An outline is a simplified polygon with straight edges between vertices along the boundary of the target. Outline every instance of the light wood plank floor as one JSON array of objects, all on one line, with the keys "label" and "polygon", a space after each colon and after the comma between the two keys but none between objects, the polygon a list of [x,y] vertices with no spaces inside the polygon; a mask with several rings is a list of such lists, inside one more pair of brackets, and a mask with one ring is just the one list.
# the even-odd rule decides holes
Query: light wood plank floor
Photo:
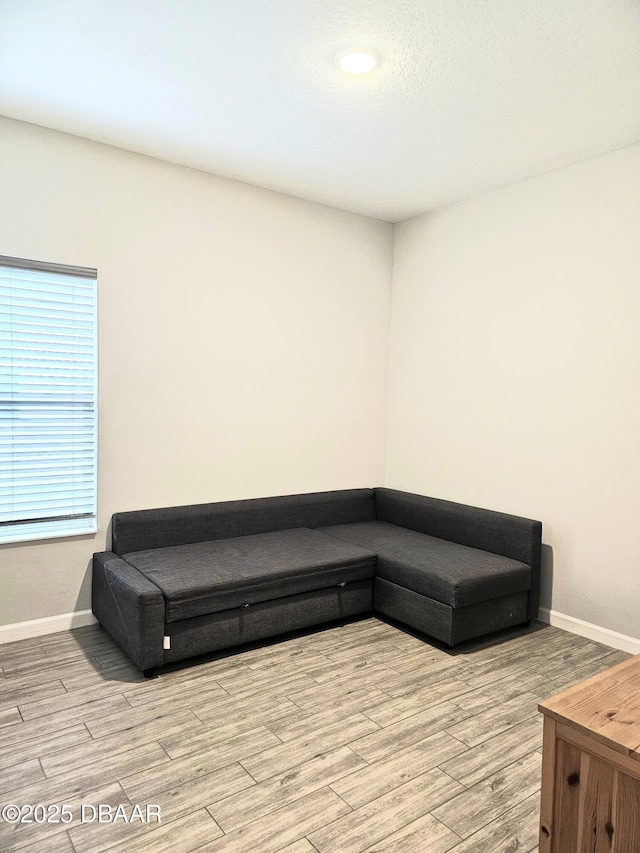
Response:
[{"label": "light wood plank floor", "polygon": [[[627,655],[552,627],[538,625],[449,652],[374,617],[162,670],[157,678],[146,682],[100,627],[94,626],[0,646],[0,805],[67,804],[70,823],[0,824],[0,850],[52,853],[191,853],[482,853],[528,853],[537,849],[541,738],[537,701],[625,659]],[[133,805],[160,807],[161,822],[87,821],[100,804],[134,818]]]}]

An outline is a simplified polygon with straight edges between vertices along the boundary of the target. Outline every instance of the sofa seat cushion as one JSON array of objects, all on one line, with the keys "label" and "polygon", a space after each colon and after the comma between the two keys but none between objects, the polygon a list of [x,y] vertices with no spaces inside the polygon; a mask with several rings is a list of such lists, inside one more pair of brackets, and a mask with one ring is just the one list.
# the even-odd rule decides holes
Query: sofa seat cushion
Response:
[{"label": "sofa seat cushion", "polygon": [[172,622],[354,581],[373,578],[376,564],[375,554],[357,545],[343,541],[314,530],[301,528],[129,553],[122,556],[162,591],[166,604],[166,622]]},{"label": "sofa seat cushion", "polygon": [[377,554],[377,576],[452,607],[461,607],[529,589],[531,582],[531,568],[524,563],[498,555],[434,537],[382,521],[331,526],[320,528],[324,533],[371,550]]}]

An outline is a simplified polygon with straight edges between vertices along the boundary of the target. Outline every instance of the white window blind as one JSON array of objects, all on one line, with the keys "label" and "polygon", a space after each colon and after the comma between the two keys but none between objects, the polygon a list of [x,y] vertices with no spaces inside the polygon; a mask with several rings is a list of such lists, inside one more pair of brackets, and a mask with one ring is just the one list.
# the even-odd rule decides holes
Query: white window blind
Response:
[{"label": "white window blind", "polygon": [[96,382],[96,329],[97,277],[96,270],[26,261],[0,256],[0,542],[17,541],[94,532],[96,528],[96,441],[97,437]]}]

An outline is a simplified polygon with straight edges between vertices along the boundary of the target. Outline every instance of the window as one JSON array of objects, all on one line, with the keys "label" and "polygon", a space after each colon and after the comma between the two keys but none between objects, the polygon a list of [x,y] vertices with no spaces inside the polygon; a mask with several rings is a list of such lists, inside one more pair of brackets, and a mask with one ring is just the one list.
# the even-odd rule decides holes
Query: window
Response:
[{"label": "window", "polygon": [[97,270],[20,260],[0,256],[0,543],[96,532],[97,401],[96,394],[96,330]]}]

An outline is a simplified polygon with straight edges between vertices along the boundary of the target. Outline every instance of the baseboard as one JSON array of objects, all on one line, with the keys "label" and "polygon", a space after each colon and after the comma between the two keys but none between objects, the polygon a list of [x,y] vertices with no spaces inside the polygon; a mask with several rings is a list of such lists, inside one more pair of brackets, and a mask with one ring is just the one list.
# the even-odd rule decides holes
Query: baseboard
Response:
[{"label": "baseboard", "polygon": [[540,607],[539,612],[539,620],[552,625],[611,647],[620,650],[633,654],[640,654],[640,640],[556,611],[548,608]]},{"label": "baseboard", "polygon": [[86,626],[97,622],[91,610],[84,610],[23,622],[0,626],[0,645],[7,643]]}]

